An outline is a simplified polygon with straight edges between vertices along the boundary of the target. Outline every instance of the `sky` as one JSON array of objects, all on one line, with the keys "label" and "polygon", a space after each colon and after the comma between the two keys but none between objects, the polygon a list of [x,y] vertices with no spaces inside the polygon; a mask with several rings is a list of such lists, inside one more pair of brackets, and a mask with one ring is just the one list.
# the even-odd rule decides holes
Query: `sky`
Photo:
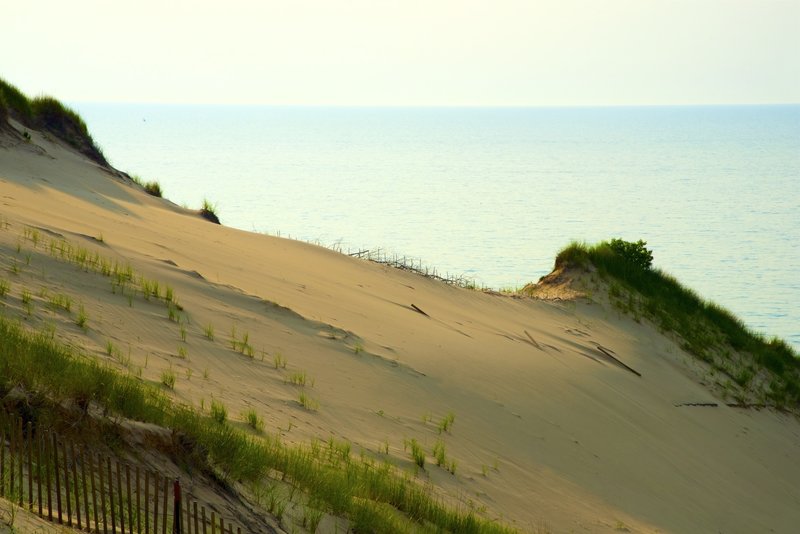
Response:
[{"label": "sky", "polygon": [[124,102],[221,104],[411,106],[551,106],[800,103],[800,0],[483,0],[361,0],[339,1],[303,0],[232,0],[208,2],[193,0],[38,0],[3,11],[0,35],[0,76],[30,95],[49,94],[68,102]]}]

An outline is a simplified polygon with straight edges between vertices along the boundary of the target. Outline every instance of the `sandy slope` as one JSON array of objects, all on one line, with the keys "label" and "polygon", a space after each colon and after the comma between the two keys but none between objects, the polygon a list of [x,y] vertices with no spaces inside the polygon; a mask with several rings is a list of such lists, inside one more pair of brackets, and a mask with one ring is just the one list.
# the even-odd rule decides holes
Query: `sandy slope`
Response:
[{"label": "sandy slope", "polygon": [[[159,382],[162,371],[171,367],[177,374],[175,398],[207,407],[212,397],[225,402],[233,418],[252,406],[264,417],[268,431],[282,433],[289,442],[334,436],[352,441],[354,450],[378,455],[387,442],[394,463],[411,469],[403,439],[416,438],[430,453],[438,438],[445,442],[447,455],[458,463],[455,476],[435,465],[432,456],[419,478],[435,483],[453,500],[474,504],[528,532],[545,527],[557,532],[795,532],[800,520],[800,427],[796,418],[767,411],[747,411],[725,407],[684,407],[677,404],[717,400],[687,372],[687,356],[665,337],[594,302],[517,299],[460,289],[302,243],[212,225],[188,211],[150,196],[34,132],[32,144],[4,133],[0,138],[0,274],[12,286],[1,307],[6,315],[20,315],[32,325],[55,324],[59,335],[104,358],[109,339],[147,380]],[[44,241],[59,236],[108,257],[129,262],[137,272],[173,287],[188,322],[186,343],[162,303],[112,294],[109,279],[53,258],[42,242],[37,248],[23,236],[25,226],[39,228]],[[75,314],[50,309],[46,294],[68,293],[89,315],[86,332],[75,326]],[[252,358],[231,349],[232,327],[240,340],[246,332],[254,351]],[[320,405],[317,411],[304,409],[297,400],[301,389]],[[439,434],[437,424],[449,411],[456,415],[451,431]],[[33,294],[34,311],[29,318],[20,299],[24,288]],[[306,387],[286,383],[289,375],[306,371]],[[598,345],[642,375],[638,376],[613,362]],[[287,360],[287,368],[274,368],[276,353]],[[202,334],[207,324],[214,325],[214,342]]]}]

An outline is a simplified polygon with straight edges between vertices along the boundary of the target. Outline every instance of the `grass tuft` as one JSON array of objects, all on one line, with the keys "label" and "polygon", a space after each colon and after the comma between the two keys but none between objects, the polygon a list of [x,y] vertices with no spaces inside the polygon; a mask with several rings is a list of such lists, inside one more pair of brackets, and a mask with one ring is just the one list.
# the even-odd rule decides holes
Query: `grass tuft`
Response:
[{"label": "grass tuft", "polygon": [[259,416],[255,409],[249,409],[243,414],[243,418],[250,427],[258,432],[263,432],[264,428],[264,422],[263,418]]},{"label": "grass tuft", "polygon": [[217,208],[216,204],[212,204],[208,199],[204,199],[201,208],[199,212],[202,217],[207,220],[213,223],[217,224],[221,224],[217,212]]},{"label": "grass tuft", "polygon": [[171,369],[164,370],[161,375],[161,383],[165,386],[170,389],[174,389],[175,384],[176,380],[176,375],[174,371],[170,368]]},{"label": "grass tuft", "polygon": [[220,424],[224,424],[227,419],[227,409],[223,403],[212,398],[211,403],[211,416],[213,420]]},{"label": "grass tuft", "polygon": [[143,184],[144,191],[151,195],[159,198],[163,197],[163,192],[159,182],[155,181],[150,181]]}]

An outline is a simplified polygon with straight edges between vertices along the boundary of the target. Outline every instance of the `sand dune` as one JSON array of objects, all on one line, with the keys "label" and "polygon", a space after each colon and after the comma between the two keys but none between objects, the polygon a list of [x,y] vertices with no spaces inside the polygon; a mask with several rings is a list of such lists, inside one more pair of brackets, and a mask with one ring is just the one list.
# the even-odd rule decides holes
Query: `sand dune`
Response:
[{"label": "sand dune", "polygon": [[[413,468],[403,439],[417,439],[430,455],[424,472],[418,473],[454,502],[470,503],[524,531],[583,532],[796,532],[800,520],[800,425],[794,415],[727,407],[697,380],[698,366],[673,341],[606,306],[600,297],[547,301],[498,295],[458,288],[308,244],[214,225],[187,210],[146,194],[128,182],[34,131],[31,143],[5,132],[0,135],[0,276],[12,284],[2,313],[18,316],[33,327],[54,323],[59,336],[106,360],[109,341],[154,383],[168,367],[176,372],[175,398],[180,402],[207,405],[212,397],[225,403],[233,417],[252,407],[264,417],[267,429],[295,442],[334,435],[375,456],[386,446],[396,465]],[[185,341],[164,305],[115,294],[107,278],[58,259],[24,237],[25,228],[39,230],[42,240],[61,239],[131,266],[138,273],[172,287],[187,320]],[[41,288],[70,295],[88,316],[85,332],[70,316],[49,309]],[[455,474],[435,465],[430,451],[440,438],[455,466]],[[300,387],[288,379],[305,372],[304,392],[319,406],[311,411],[298,403]],[[34,295],[34,312],[28,316],[19,297],[25,287]],[[246,338],[253,352],[233,348],[229,340]],[[455,416],[451,429],[440,433],[438,425],[449,413]],[[213,324],[214,341],[204,333]]]}]

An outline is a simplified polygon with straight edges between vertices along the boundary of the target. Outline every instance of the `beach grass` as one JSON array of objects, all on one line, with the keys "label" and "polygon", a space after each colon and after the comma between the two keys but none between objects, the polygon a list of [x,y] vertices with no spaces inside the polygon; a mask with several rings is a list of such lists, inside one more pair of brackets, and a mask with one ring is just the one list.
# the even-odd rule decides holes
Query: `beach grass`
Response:
[{"label": "beach grass", "polygon": [[202,204],[200,211],[200,215],[205,219],[211,222],[216,224],[220,224],[220,220],[218,214],[217,205],[212,203],[206,198],[204,198]]},{"label": "beach grass", "polygon": [[0,98],[3,102],[2,107],[4,111],[0,112],[0,116],[5,121],[8,117],[13,118],[29,128],[36,128],[52,133],[94,161],[103,165],[108,165],[104,155],[99,147],[92,138],[83,119],[73,110],[54,98],[47,96],[40,96],[30,99],[16,87],[0,78]]},{"label": "beach grass", "polygon": [[[252,437],[226,423],[227,412],[221,402],[212,401],[212,418],[184,405],[175,404],[163,389],[156,388],[132,376],[121,373],[74,348],[58,341],[53,332],[28,330],[16,321],[0,316],[0,375],[3,389],[14,385],[45,393],[54,402],[91,400],[109,414],[166,427],[190,437],[204,453],[203,459],[224,478],[253,483],[263,480],[271,470],[284,473],[285,478],[322,503],[326,512],[347,517],[364,532],[408,532],[412,525],[431,524],[435,529],[463,532],[513,532],[508,527],[479,518],[472,510],[455,510],[444,505],[429,490],[393,472],[392,468],[349,459],[332,464],[326,458],[313,456],[307,447],[287,445],[271,436]],[[424,464],[424,453],[417,443],[417,462]],[[174,383],[166,370],[164,387]],[[112,342],[108,342],[110,353],[118,352]]]},{"label": "beach grass", "polygon": [[[555,261],[555,269],[575,267],[585,270],[594,269],[603,277],[612,281],[609,290],[610,298],[622,309],[636,315],[648,318],[663,331],[677,334],[685,350],[742,384],[749,383],[748,375],[759,371],[765,371],[770,377],[760,394],[780,408],[800,409],[800,357],[784,340],[767,337],[748,328],[743,321],[721,306],[703,299],[694,291],[682,285],[672,276],[646,262],[645,242],[631,243],[625,248],[615,244],[622,240],[611,240],[592,245],[574,242],[559,252]],[[745,363],[735,360],[732,350],[745,358]]]}]

